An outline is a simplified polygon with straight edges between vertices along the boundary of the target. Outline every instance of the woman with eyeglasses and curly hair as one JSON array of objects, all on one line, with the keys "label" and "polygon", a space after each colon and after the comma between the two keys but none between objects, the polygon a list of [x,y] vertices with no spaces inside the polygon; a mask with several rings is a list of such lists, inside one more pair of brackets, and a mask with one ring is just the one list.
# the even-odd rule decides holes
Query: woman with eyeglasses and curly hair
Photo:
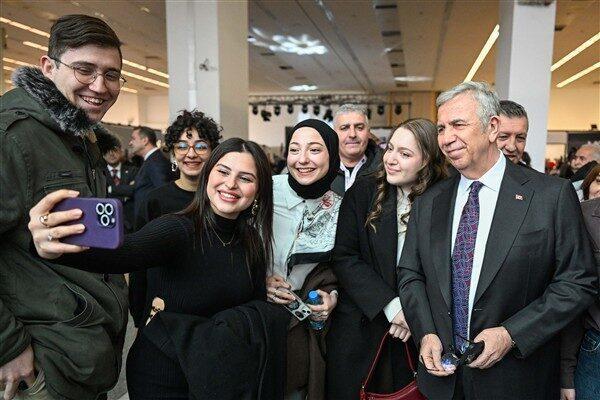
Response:
[{"label": "woman with eyeglasses and curly hair", "polygon": [[[327,398],[344,399],[356,399],[383,335],[387,332],[395,338],[408,342],[411,334],[403,313],[397,290],[397,275],[396,268],[403,246],[411,205],[415,199],[432,185],[446,176],[443,156],[438,146],[436,126],[430,121],[425,119],[411,119],[401,124],[391,135],[383,156],[383,163],[378,171],[356,182],[344,197],[340,210],[332,265],[338,280],[339,299],[327,339]],[[394,340],[380,359],[370,392],[389,393],[400,389],[414,379],[407,362],[403,343]],[[409,341],[413,357],[417,354],[414,344]]]}]

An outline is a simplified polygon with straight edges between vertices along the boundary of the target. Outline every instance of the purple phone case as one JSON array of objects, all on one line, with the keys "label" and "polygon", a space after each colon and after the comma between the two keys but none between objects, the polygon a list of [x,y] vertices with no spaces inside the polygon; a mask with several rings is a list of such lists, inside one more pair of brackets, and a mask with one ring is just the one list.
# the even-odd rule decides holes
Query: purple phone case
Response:
[{"label": "purple phone case", "polygon": [[81,198],[69,198],[58,203],[52,211],[64,211],[78,208],[82,210],[83,216],[78,220],[68,223],[68,225],[83,223],[86,228],[82,234],[74,235],[61,239],[61,242],[71,244],[97,248],[116,249],[122,244],[124,239],[123,214],[121,201],[117,199],[101,198]]}]

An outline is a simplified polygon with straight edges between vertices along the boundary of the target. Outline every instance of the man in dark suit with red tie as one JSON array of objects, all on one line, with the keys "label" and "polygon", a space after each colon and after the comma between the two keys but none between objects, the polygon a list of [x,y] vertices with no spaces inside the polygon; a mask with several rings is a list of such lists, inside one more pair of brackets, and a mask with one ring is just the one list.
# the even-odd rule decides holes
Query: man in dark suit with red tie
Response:
[{"label": "man in dark suit with red tie", "polygon": [[134,213],[134,205],[133,199],[135,178],[139,169],[125,160],[122,148],[118,147],[106,153],[104,157],[107,164],[106,172],[107,182],[107,193],[108,197],[116,198],[122,201],[124,216],[124,228],[127,233],[133,231]]},{"label": "man in dark suit with red tie", "polygon": [[[420,344],[419,388],[429,399],[559,399],[560,331],[591,304],[598,291],[592,250],[587,236],[576,194],[568,181],[523,168],[507,161],[497,147],[499,103],[497,95],[484,83],[466,82],[438,96],[438,144],[459,174],[437,184],[417,198],[412,207],[405,246],[398,266],[400,298],[415,341]],[[483,352],[467,365],[463,354],[472,350],[476,342],[484,342]]]}]

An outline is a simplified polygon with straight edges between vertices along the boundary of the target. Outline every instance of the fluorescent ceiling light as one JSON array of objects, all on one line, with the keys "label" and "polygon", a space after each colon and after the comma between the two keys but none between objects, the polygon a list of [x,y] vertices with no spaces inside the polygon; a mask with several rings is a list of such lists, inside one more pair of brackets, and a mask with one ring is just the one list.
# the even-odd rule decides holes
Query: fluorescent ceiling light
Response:
[{"label": "fluorescent ceiling light", "polygon": [[0,17],[0,22],[5,23],[10,25],[39,35],[42,36],[49,38],[50,34],[46,32],[29,26],[9,19],[2,17]]},{"label": "fluorescent ceiling light", "polygon": [[289,90],[294,91],[312,91],[317,89],[318,87],[314,85],[297,85],[289,88]]},{"label": "fluorescent ceiling light", "polygon": [[21,42],[24,44],[24,45],[35,48],[40,50],[47,51],[48,51],[48,47],[32,42],[28,41]]},{"label": "fluorescent ceiling light", "polygon": [[463,82],[471,81],[474,76],[486,57],[489,52],[493,46],[499,35],[499,25],[496,25],[482,49],[470,70]]},{"label": "fluorescent ceiling light", "polygon": [[139,92],[135,89],[124,87],[122,87],[121,90],[122,91],[128,92],[136,94]]},{"label": "fluorescent ceiling light", "polygon": [[123,64],[139,69],[144,70],[146,70],[146,67],[140,64],[123,59]]},{"label": "fluorescent ceiling light", "polygon": [[583,43],[551,66],[551,71],[554,71],[560,67],[580,53],[587,48],[591,46],[599,40],[600,40],[600,32],[599,32]]},{"label": "fluorescent ceiling light", "polygon": [[147,70],[148,72],[164,78],[169,78],[169,75],[165,73],[151,68],[147,68]]},{"label": "fluorescent ceiling light", "polygon": [[21,61],[12,59],[7,57],[3,57],[3,61],[18,65],[25,66],[32,66],[34,65]]},{"label": "fluorescent ceiling light", "polygon": [[121,73],[126,76],[146,82],[154,84],[162,87],[169,88],[169,84],[149,78],[133,73],[123,70],[122,69]]},{"label": "fluorescent ceiling light", "polygon": [[557,84],[556,87],[561,88],[571,83],[580,78],[597,69],[600,68],[600,62],[597,62],[597,63],[583,70],[563,81]]},{"label": "fluorescent ceiling light", "polygon": [[400,76],[393,78],[397,81],[404,82],[422,82],[431,81],[432,79],[431,77],[421,76]]},{"label": "fluorescent ceiling light", "polygon": [[11,71],[15,71],[15,68],[8,66],[4,65],[3,68],[4,70]]},{"label": "fluorescent ceiling light", "polygon": [[5,83],[12,85],[12,82],[9,80],[4,80]]}]

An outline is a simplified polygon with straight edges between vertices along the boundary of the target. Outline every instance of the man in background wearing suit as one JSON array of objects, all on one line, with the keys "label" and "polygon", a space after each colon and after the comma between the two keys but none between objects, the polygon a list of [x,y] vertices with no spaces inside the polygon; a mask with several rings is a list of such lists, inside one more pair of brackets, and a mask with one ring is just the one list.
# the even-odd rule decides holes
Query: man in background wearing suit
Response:
[{"label": "man in background wearing suit", "polygon": [[497,146],[510,161],[521,166],[528,166],[523,160],[523,156],[525,149],[529,125],[527,113],[521,104],[508,100],[503,100],[499,102],[500,106],[499,115],[499,131],[496,141]]},{"label": "man in background wearing suit", "polygon": [[172,179],[169,161],[162,155],[156,145],[157,139],[156,132],[150,128],[143,126],[134,128],[130,138],[129,147],[133,154],[143,157],[144,161],[135,179],[134,192],[134,213],[137,217],[143,203],[145,202],[147,194],[153,189],[168,183]]},{"label": "man in background wearing suit", "polygon": [[[559,397],[560,331],[591,304],[597,293],[597,281],[592,252],[575,192],[568,181],[550,177],[508,162],[497,147],[499,103],[497,95],[484,83],[466,82],[438,96],[438,144],[460,174],[434,185],[413,203],[404,250],[398,267],[400,298],[416,342],[420,343],[419,388],[429,399],[547,399]],[[460,355],[470,341],[485,343],[484,351],[467,366],[443,367],[441,357],[451,351]]]},{"label": "man in background wearing suit", "polygon": [[107,193],[109,197],[116,198],[122,201],[123,207],[125,233],[133,232],[134,210],[133,199],[135,178],[138,171],[137,167],[125,161],[122,146],[105,153],[104,158],[107,164]]}]

